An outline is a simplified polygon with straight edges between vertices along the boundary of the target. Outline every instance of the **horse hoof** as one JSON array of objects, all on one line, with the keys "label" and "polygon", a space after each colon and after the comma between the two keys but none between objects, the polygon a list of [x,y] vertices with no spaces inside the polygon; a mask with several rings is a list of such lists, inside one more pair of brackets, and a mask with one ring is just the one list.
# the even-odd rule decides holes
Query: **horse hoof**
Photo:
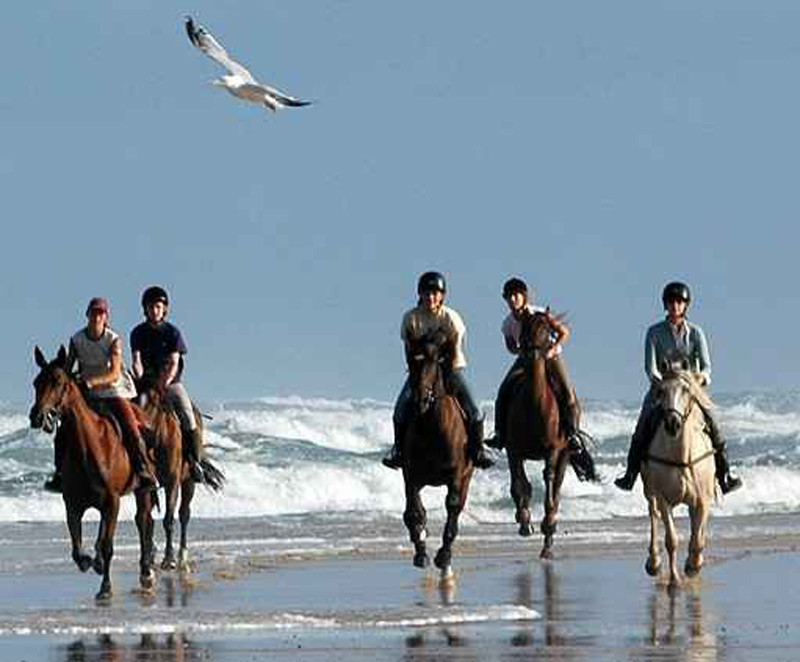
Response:
[{"label": "horse hoof", "polygon": [[109,602],[112,596],[112,591],[110,587],[106,587],[108,588],[103,588],[97,593],[95,597],[96,601],[101,602]]},{"label": "horse hoof", "polygon": [[177,569],[177,561],[173,558],[165,558],[162,562],[161,569],[167,571],[173,571]]},{"label": "horse hoof", "polygon": [[415,554],[413,561],[413,566],[420,568],[427,568],[430,564],[430,559],[426,553],[421,553],[419,554]]},{"label": "horse hoof", "polygon": [[519,528],[519,535],[525,537],[530,537],[533,533],[533,528],[530,523],[531,522],[527,522],[521,524]]},{"label": "horse hoof", "polygon": [[547,560],[552,560],[553,555],[550,547],[543,547],[540,553],[540,559]]},{"label": "horse hoof", "polygon": [[75,559],[76,564],[81,572],[87,572],[90,567],[92,567],[92,558],[86,555],[83,555]]},{"label": "horse hoof", "polygon": [[100,575],[104,574],[105,565],[101,557],[98,556],[93,559],[92,564],[93,569],[95,570],[96,574]]},{"label": "horse hoof", "polygon": [[148,574],[144,574],[140,575],[140,589],[144,592],[149,593],[153,591],[155,586],[155,578],[154,574],[151,570]]},{"label": "horse hoof", "polygon": [[434,561],[435,566],[444,572],[444,570],[450,566],[451,555],[443,550],[440,550],[436,555]]},{"label": "horse hoof", "polygon": [[648,575],[655,577],[659,575],[660,569],[660,563],[653,564],[650,558],[647,558],[645,565],[645,569]]},{"label": "horse hoof", "polygon": [[684,568],[684,571],[687,576],[692,577],[696,576],[700,573],[701,565],[696,565],[692,564],[687,561]]}]

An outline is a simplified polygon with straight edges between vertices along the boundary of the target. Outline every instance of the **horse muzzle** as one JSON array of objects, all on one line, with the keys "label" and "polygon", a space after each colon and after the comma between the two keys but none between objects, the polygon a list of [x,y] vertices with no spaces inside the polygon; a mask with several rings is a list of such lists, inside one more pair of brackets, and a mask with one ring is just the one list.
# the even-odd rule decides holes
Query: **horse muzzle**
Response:
[{"label": "horse muzzle", "polygon": [[43,411],[34,404],[29,414],[30,425],[34,429],[42,429],[47,433],[52,433],[55,429],[58,416],[54,409],[50,409]]},{"label": "horse muzzle", "polygon": [[670,436],[675,437],[680,430],[683,422],[683,416],[678,412],[673,410],[665,413],[664,418],[664,426],[666,431]]},{"label": "horse muzzle", "polygon": [[435,397],[432,390],[426,390],[418,399],[417,404],[418,410],[420,415],[425,415],[432,406],[435,401]]}]

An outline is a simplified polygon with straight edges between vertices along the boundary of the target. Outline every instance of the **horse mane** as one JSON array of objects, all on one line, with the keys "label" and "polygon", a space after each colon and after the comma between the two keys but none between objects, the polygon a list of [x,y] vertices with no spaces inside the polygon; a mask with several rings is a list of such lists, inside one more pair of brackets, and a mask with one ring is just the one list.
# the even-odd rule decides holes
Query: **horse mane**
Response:
[{"label": "horse mane", "polygon": [[679,380],[689,391],[691,396],[704,408],[709,409],[714,407],[714,404],[707,392],[700,384],[695,374],[689,370],[675,369],[664,375],[665,378],[674,378]]}]

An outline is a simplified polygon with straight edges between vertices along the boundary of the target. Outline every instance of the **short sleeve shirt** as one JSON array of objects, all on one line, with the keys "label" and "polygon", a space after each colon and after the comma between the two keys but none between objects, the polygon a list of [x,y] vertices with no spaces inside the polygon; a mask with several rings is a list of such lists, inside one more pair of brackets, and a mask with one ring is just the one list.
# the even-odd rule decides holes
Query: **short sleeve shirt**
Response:
[{"label": "short sleeve shirt", "polygon": [[183,355],[187,353],[187,347],[181,333],[177,327],[168,322],[164,322],[154,327],[147,322],[143,322],[133,329],[131,333],[130,342],[132,352],[140,352],[145,375],[154,379],[161,373],[168,361],[170,355],[176,352],[180,354],[178,370],[174,382],[178,382],[182,375],[184,364]]},{"label": "short sleeve shirt", "polygon": [[[519,352],[522,323],[513,313],[509,313],[501,325],[501,332],[507,344],[517,348],[517,353]],[[529,304],[526,305],[527,310],[533,314],[546,312],[546,308]],[[559,345],[554,354],[560,355],[564,349]]]},{"label": "short sleeve shirt", "polygon": [[401,325],[401,337],[406,344],[441,329],[454,344],[453,369],[460,369],[466,367],[467,363],[464,349],[466,333],[466,327],[459,313],[453,309],[443,305],[435,314],[431,312],[424,306],[420,305],[404,313]]}]

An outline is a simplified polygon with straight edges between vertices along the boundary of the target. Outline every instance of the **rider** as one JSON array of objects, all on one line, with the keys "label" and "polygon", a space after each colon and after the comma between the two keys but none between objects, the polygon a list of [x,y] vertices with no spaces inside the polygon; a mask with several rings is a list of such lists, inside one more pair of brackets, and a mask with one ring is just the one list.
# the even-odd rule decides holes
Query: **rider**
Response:
[{"label": "rider", "polygon": [[[122,339],[109,325],[110,307],[105,298],[97,297],[91,299],[86,310],[87,325],[71,337],[66,369],[71,372],[77,360],[80,381],[85,388],[84,392],[88,399],[98,398],[107,404],[122,429],[122,440],[141,488],[156,488],[156,481],[148,466],[146,459],[146,447],[141,435],[138,421],[129,401],[136,393],[132,378],[124,368]],[[62,481],[61,466],[63,450],[56,434],[55,464],[56,471],[50,480],[45,483],[45,489],[56,492],[62,492]]]},{"label": "rider", "polygon": [[549,313],[549,309],[534,305],[530,302],[527,284],[521,278],[513,277],[505,282],[502,293],[510,311],[502,323],[501,330],[507,350],[517,357],[505,377],[499,389],[495,405],[495,436],[486,442],[491,447],[502,449],[506,442],[504,430],[507,416],[507,409],[515,384],[523,372],[520,337],[522,325],[521,318],[525,312],[545,314],[552,331],[552,344],[546,355],[548,376],[553,376],[557,382],[555,392],[559,402],[559,410],[564,417],[564,426],[570,450],[577,450],[581,448],[580,435],[578,427],[579,410],[576,394],[571,382],[563,355],[563,346],[570,334],[568,327]]},{"label": "rider", "polygon": [[192,401],[181,379],[184,365],[183,356],[188,350],[179,329],[166,320],[169,304],[168,293],[161,286],[151,286],[144,291],[141,301],[146,320],[135,327],[131,333],[130,339],[133,356],[132,368],[137,381],[140,401],[143,405],[148,390],[154,388],[161,392],[175,411],[180,421],[183,436],[189,443],[184,444],[191,475],[195,482],[204,482],[205,478],[200,461],[202,457],[202,433],[196,421]]},{"label": "rider", "polygon": [[[419,297],[417,306],[406,312],[401,323],[401,336],[407,353],[412,342],[442,329],[452,342],[454,353],[448,379],[447,390],[456,397],[467,418],[468,442],[469,451],[476,468],[487,469],[495,463],[485,455],[483,444],[483,430],[484,418],[472,396],[464,376],[464,369],[467,365],[464,349],[466,327],[460,315],[454,310],[444,305],[446,293],[446,282],[442,273],[431,271],[421,275],[418,281],[417,293]],[[407,378],[396,402],[393,418],[394,430],[394,443],[390,452],[382,461],[385,466],[395,469],[402,467],[402,442],[407,426],[411,422],[413,401],[410,382]]]},{"label": "rider", "polygon": [[[678,354],[688,357],[691,370],[697,374],[702,385],[707,387],[710,383],[711,364],[708,346],[705,335],[700,327],[687,321],[686,317],[691,298],[689,287],[681,282],[670,282],[663,288],[662,301],[666,314],[666,319],[653,325],[648,329],[645,340],[645,370],[651,385],[644,399],[628,453],[626,473],[615,480],[616,487],[628,491],[633,488],[641,463],[645,458],[649,444],[658,427],[660,420],[654,397],[654,387],[662,377],[659,368],[661,361]],[[698,402],[704,414],[706,425],[715,453],[716,478],[724,495],[742,486],[741,479],[730,474],[725,446],[725,442],[713,412]]]}]

